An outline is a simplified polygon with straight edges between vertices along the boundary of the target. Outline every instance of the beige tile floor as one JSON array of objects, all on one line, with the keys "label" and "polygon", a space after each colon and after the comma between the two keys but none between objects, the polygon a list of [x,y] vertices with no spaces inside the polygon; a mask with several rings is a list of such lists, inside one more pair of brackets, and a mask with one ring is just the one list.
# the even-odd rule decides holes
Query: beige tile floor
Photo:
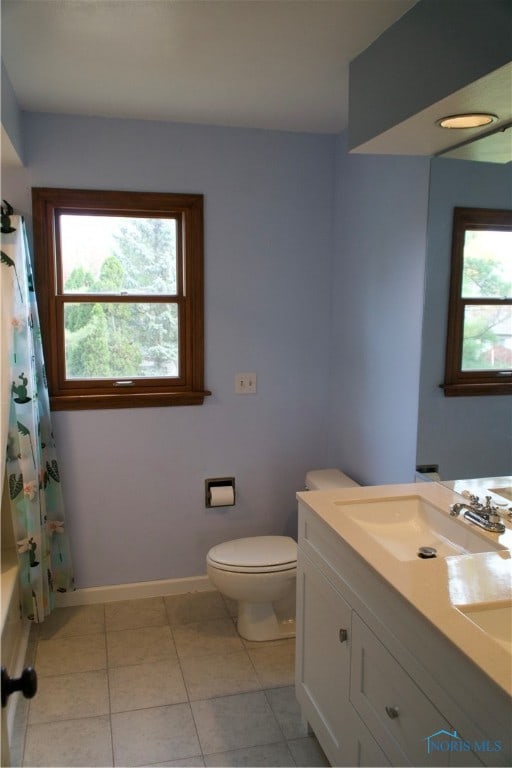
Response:
[{"label": "beige tile floor", "polygon": [[39,682],[38,695],[29,702],[23,700],[13,752],[13,766],[329,766],[314,736],[307,733],[301,721],[294,691],[294,639],[255,644],[241,639],[236,632],[233,606],[216,591],[61,609],[57,609],[43,624],[33,627],[31,650]]}]

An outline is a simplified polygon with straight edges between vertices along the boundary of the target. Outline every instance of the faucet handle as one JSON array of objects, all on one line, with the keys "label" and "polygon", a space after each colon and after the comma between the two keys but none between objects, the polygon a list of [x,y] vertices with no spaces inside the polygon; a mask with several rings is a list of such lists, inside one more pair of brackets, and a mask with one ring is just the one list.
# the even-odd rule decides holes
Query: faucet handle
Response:
[{"label": "faucet handle", "polygon": [[486,496],[486,501],[484,509],[483,507],[483,512],[488,518],[490,522],[499,522],[500,520],[499,510],[498,510],[497,506],[492,503],[492,496]]},{"label": "faucet handle", "polygon": [[479,498],[478,496],[473,494],[468,490],[463,490],[461,494],[463,496],[468,499],[469,499],[470,503],[475,505],[480,503],[479,502]]}]

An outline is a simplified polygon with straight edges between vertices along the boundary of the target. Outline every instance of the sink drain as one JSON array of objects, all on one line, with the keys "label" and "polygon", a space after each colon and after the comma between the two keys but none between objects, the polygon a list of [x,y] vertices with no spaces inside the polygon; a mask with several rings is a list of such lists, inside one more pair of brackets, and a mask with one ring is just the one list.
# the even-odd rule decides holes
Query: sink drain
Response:
[{"label": "sink drain", "polygon": [[437,558],[437,552],[436,548],[427,546],[421,546],[418,550],[418,558],[428,559]]}]

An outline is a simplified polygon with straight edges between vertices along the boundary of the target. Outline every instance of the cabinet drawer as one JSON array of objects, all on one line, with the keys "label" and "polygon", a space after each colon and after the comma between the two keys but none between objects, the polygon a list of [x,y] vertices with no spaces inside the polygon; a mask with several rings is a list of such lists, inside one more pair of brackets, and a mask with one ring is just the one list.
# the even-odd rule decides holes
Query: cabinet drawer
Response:
[{"label": "cabinet drawer", "polygon": [[394,765],[446,765],[447,754],[439,753],[427,754],[427,738],[442,729],[450,732],[451,726],[357,614],[352,614],[352,645],[350,699],[353,705],[377,741]]}]

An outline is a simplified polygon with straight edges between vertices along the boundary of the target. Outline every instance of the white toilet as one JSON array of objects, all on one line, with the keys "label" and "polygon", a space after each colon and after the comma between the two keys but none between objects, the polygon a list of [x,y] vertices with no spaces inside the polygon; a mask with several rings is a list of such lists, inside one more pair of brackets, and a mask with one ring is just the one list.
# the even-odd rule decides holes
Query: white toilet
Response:
[{"label": "white toilet", "polygon": [[[285,536],[257,536],[228,541],[212,547],[207,555],[207,573],[212,583],[223,595],[238,601],[238,615],[237,626],[239,634],[247,640],[263,641],[295,636],[295,617],[278,618],[274,604],[294,595],[297,565],[297,544],[292,538]],[[357,486],[358,484],[337,469],[309,471],[306,476],[306,490],[324,490],[337,487]]]}]

